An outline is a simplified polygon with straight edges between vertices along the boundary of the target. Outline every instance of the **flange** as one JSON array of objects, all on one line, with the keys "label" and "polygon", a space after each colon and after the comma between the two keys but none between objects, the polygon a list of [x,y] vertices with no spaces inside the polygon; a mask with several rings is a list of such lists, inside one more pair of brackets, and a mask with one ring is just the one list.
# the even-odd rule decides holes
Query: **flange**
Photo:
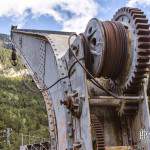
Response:
[{"label": "flange", "polygon": [[[88,60],[87,61],[91,60],[90,64],[89,64],[91,69],[90,70],[90,71],[93,75],[95,77],[100,76],[100,73],[102,69],[104,57],[105,43],[105,36],[104,29],[102,23],[102,22],[95,18],[94,18],[90,20],[88,24],[84,33],[84,37],[86,38],[88,46],[90,53],[91,57],[90,55],[84,57]],[[90,57],[92,58],[89,58]]]}]

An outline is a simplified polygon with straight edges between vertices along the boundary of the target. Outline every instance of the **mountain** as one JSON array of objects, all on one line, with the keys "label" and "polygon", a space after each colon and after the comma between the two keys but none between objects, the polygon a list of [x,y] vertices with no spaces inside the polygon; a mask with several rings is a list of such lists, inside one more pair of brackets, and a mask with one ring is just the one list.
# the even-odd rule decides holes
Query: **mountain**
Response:
[{"label": "mountain", "polygon": [[[48,125],[47,115],[43,98],[41,93],[38,89],[30,76],[24,76],[24,72],[26,72],[26,68],[22,65],[19,59],[18,60],[18,65],[15,67],[11,65],[10,56],[11,58],[11,51],[7,49],[1,48],[0,49],[0,150],[19,150],[19,147],[21,144],[22,135],[28,135],[41,138],[46,138],[46,140],[49,136]],[[25,138],[27,139],[24,139],[24,144],[29,144],[29,138]],[[5,35],[1,35],[2,39],[5,39]],[[34,91],[30,90],[34,88]],[[31,143],[34,141],[30,141]]]},{"label": "mountain", "polygon": [[9,48],[11,48],[11,42],[10,35],[5,34],[1,33],[0,34],[0,47]]},{"label": "mountain", "polygon": [[6,34],[0,33],[0,40],[5,41],[10,41],[10,36]]}]

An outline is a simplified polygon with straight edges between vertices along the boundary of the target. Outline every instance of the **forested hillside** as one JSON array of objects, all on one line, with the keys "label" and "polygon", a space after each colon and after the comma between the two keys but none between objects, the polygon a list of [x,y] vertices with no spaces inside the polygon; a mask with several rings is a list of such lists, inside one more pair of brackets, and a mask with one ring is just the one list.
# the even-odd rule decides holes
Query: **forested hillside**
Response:
[{"label": "forested hillside", "polygon": [[[35,136],[43,138],[48,138],[48,133],[47,116],[45,106],[42,95],[36,87],[34,82],[32,81],[31,77],[27,77],[23,78],[22,72],[26,69],[18,62],[18,65],[15,67],[12,66],[10,62],[11,50],[7,50],[1,47],[0,52],[0,149],[5,150],[18,150],[21,143],[21,136],[22,134]],[[11,129],[10,136],[5,133],[6,129]],[[35,92],[32,91],[23,83],[27,83]],[[10,140],[10,145],[9,143]]]}]

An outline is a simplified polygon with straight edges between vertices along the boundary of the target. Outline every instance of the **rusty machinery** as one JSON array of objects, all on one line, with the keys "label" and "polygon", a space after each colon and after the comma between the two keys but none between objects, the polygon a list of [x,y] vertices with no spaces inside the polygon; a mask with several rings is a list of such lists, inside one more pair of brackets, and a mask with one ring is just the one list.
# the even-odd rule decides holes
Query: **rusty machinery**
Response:
[{"label": "rusty machinery", "polygon": [[23,29],[18,29],[12,26],[11,36],[15,51],[21,56],[26,66],[31,72],[32,76],[44,97],[48,114],[49,122],[49,126],[51,145],[50,150],[94,150],[141,149],[150,150],[150,143],[142,141],[139,136],[140,129],[144,129],[149,132],[150,122],[148,103],[147,88],[149,75],[150,55],[150,33],[148,20],[141,9],[124,7],[118,10],[111,21],[101,21],[95,18],[91,19],[88,24],[84,33],[79,34],[73,33],[53,31],[47,31]]}]

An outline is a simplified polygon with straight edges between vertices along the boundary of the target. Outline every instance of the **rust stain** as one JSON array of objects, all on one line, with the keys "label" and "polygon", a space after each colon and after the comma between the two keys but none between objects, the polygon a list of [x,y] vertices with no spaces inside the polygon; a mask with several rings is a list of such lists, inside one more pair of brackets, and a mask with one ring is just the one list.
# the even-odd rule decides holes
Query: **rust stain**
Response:
[{"label": "rust stain", "polygon": [[105,150],[133,150],[133,148],[129,146],[114,146],[110,147],[105,147]]}]

